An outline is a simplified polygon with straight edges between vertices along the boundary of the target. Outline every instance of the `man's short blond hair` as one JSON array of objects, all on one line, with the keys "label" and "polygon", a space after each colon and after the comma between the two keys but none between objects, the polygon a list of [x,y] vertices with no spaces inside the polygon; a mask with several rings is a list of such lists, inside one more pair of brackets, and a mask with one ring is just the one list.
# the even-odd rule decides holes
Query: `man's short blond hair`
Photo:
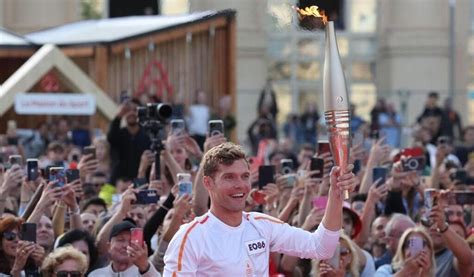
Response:
[{"label": "man's short blond hair", "polygon": [[55,249],[55,251],[50,253],[45,259],[42,266],[42,270],[43,276],[49,277],[53,276],[57,266],[58,266],[67,260],[72,260],[76,261],[79,266],[79,272],[80,270],[84,276],[88,268],[87,257],[83,253],[71,246],[66,246]]},{"label": "man's short blond hair", "polygon": [[228,166],[234,163],[235,161],[243,159],[248,165],[244,152],[240,146],[231,142],[227,142],[213,148],[206,153],[203,158],[200,165],[203,170],[203,175],[213,178],[218,169],[219,165],[224,165]]}]

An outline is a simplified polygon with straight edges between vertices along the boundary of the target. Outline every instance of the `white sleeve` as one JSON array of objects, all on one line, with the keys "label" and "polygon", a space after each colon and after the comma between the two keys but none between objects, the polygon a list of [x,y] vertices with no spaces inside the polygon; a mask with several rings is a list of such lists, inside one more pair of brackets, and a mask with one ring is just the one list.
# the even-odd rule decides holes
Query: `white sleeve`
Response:
[{"label": "white sleeve", "polygon": [[277,220],[272,219],[270,220],[257,220],[259,225],[262,224],[262,226],[270,237],[270,252],[278,252],[293,256],[297,256],[301,258],[309,258],[323,260],[328,259],[332,257],[339,241],[340,231],[330,231],[320,224],[317,230],[313,233],[303,230],[303,229],[291,226],[286,223],[278,223]]},{"label": "white sleeve", "polygon": [[196,240],[194,239],[190,239],[189,236],[193,234],[196,230],[192,233],[193,225],[189,225],[185,226],[182,226],[172,239],[165,254],[164,259],[164,265],[163,276],[196,276],[196,274],[198,263],[197,247],[194,244]]}]

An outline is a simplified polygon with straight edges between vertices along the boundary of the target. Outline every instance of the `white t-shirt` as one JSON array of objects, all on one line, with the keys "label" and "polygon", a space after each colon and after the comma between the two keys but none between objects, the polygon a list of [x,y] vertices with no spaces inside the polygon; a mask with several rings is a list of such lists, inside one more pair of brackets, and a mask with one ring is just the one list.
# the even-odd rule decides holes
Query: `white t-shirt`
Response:
[{"label": "white t-shirt", "polygon": [[165,265],[163,276],[269,276],[269,262],[270,252],[278,252],[303,258],[329,259],[333,254],[339,240],[340,231],[328,231],[321,223],[315,232],[311,233],[299,228],[293,227],[277,219],[261,213],[242,213],[242,223],[237,227],[228,226],[217,218],[209,212],[187,224],[182,225],[171,241],[164,258]]}]

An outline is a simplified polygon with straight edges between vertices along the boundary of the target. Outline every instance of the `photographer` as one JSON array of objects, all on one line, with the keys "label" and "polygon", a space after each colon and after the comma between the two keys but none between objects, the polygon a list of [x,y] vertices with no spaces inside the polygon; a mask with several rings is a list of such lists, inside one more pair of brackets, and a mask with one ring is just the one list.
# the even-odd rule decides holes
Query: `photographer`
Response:
[{"label": "photographer", "polygon": [[[150,140],[147,134],[140,126],[138,120],[137,111],[136,111],[140,104],[137,100],[132,100],[124,103],[119,107],[119,111],[116,117],[111,123],[109,131],[107,135],[107,139],[110,144],[113,164],[112,169],[113,167],[111,178],[112,184],[120,177],[125,177],[132,179],[136,177],[138,172],[141,156],[143,152],[149,148],[150,144]],[[126,127],[120,128],[122,118],[124,118],[126,123]]]}]

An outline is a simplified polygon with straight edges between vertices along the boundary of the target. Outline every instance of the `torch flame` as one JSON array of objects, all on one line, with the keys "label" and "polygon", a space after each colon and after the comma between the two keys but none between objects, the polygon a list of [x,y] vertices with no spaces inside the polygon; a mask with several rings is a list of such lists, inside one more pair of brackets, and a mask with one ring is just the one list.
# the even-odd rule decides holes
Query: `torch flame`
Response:
[{"label": "torch flame", "polygon": [[323,24],[326,25],[328,21],[328,19],[324,11],[325,10],[320,10],[318,6],[312,5],[314,6],[306,7],[303,9],[297,8],[299,7],[294,7],[295,9],[301,17],[312,16],[322,18]]}]

